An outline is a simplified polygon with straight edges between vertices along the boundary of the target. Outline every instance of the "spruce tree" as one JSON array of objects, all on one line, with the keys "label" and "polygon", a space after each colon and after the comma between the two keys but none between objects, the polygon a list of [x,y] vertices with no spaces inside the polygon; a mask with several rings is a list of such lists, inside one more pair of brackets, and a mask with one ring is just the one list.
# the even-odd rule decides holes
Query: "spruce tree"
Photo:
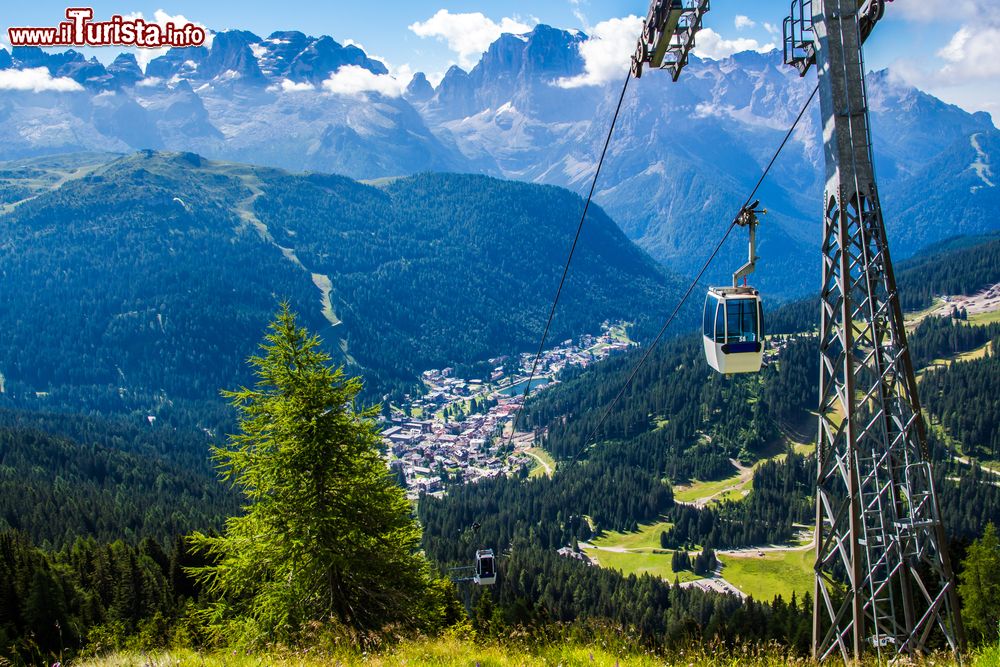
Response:
[{"label": "spruce tree", "polygon": [[992,641],[997,638],[1000,615],[1000,542],[993,524],[989,523],[986,527],[984,534],[970,546],[967,556],[963,563],[963,571],[959,574],[960,582],[958,590],[963,604],[963,617],[966,626],[972,635],[978,638]]},{"label": "spruce tree", "polygon": [[239,429],[226,446],[213,449],[223,480],[234,484],[245,496],[244,515],[228,518],[222,536],[192,535],[193,546],[212,562],[191,570],[218,600],[212,609],[216,630],[224,633],[224,639],[249,644],[298,641],[304,628],[322,628],[328,621],[362,631],[376,631],[396,623],[420,631],[435,626],[442,612],[441,593],[419,548],[420,533],[402,489],[397,486],[378,453],[379,437],[375,423],[379,408],[357,408],[361,379],[346,377],[341,368],[334,368],[318,337],[298,326],[286,303],[282,305],[261,346],[261,354],[248,360],[258,379],[254,387],[223,392],[239,413]]}]

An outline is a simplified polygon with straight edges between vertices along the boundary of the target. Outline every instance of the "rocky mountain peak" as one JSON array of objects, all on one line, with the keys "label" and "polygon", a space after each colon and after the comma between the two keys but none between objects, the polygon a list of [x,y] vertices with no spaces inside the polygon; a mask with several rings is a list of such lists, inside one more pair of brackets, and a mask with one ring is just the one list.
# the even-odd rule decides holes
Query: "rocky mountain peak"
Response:
[{"label": "rocky mountain peak", "polygon": [[434,89],[423,72],[416,72],[404,92],[404,97],[408,100],[415,102],[424,102],[431,98],[434,94]]},{"label": "rocky mountain peak", "polygon": [[229,72],[235,72],[243,81],[258,81],[264,78],[251,46],[262,42],[260,37],[248,31],[231,30],[216,34],[209,53],[198,73],[199,78],[213,78]]}]

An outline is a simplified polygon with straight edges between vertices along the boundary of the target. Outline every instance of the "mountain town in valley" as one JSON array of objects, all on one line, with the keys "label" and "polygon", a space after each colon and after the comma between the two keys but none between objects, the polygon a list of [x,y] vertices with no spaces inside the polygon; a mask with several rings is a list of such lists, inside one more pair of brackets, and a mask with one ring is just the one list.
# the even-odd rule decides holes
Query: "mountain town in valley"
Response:
[{"label": "mountain town in valley", "polygon": [[[509,438],[512,423],[522,403],[533,365],[533,355],[523,352],[513,365],[507,356],[489,359],[494,366],[488,380],[457,378],[452,368],[427,370],[420,376],[427,392],[401,406],[394,406],[382,432],[386,460],[412,501],[422,493],[443,495],[448,484],[470,483],[500,475],[527,474],[531,468],[551,475],[551,466],[544,452],[533,452],[534,434],[523,433]],[[600,335],[583,334],[578,340],[568,339],[541,354],[530,391],[537,391],[557,383],[559,374],[563,369],[576,366],[584,368],[611,355],[623,352],[635,344],[627,337],[626,324],[605,324]]]}]

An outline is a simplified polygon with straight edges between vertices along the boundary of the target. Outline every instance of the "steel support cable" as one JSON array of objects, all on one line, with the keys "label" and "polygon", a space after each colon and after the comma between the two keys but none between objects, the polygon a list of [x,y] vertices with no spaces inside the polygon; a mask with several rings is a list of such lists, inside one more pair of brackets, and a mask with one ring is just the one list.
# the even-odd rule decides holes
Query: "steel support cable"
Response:
[{"label": "steel support cable", "polygon": [[623,396],[641,368],[645,363],[687,299],[724,244],[741,214],[752,201],[758,190],[813,100],[818,90],[818,83],[801,109],[749,195],[714,250],[671,313],[639,361],[632,370],[629,376],[609,406],[607,407],[597,425],[571,460],[571,464],[576,463],[582,453],[586,452],[615,407]]},{"label": "steel support cable", "polygon": [[600,172],[603,165],[613,132],[619,116],[632,73],[630,68],[623,85],[617,104],[595,171],[580,219],[547,319],[530,372],[521,403],[517,410],[507,445],[512,443],[524,406],[527,402],[528,396],[549,331],[568,273],[569,268],[579,241]]}]

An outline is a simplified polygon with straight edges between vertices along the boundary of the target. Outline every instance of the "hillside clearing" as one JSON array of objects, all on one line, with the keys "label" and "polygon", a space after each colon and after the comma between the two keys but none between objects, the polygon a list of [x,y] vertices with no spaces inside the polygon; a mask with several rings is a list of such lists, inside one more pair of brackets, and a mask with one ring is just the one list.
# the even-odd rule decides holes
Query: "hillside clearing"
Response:
[{"label": "hillside clearing", "polygon": [[665,520],[650,524],[640,524],[638,531],[630,532],[605,531],[598,537],[591,540],[592,544],[597,547],[606,548],[610,547],[618,549],[660,549],[659,533],[669,529],[674,524]]},{"label": "hillside clearing", "polygon": [[814,549],[809,548],[802,550],[764,551],[762,555],[736,555],[721,553],[717,555],[724,566],[722,570],[724,578],[745,593],[757,600],[768,601],[780,594],[786,602],[794,591],[799,600],[804,593],[812,591],[814,580],[813,573]]},{"label": "hillside clearing", "polygon": [[531,447],[524,450],[524,453],[531,457],[539,464],[531,470],[530,476],[535,477],[544,475],[550,478],[555,471],[557,466],[555,461],[547,451],[539,447]]},{"label": "hillside clearing", "polygon": [[586,550],[588,557],[596,558],[601,567],[618,570],[625,575],[633,574],[637,575],[648,574],[665,580],[672,583],[676,577],[681,582],[693,581],[703,577],[687,570],[676,572],[671,569],[672,551],[661,550],[653,551],[614,551],[593,548]]}]

